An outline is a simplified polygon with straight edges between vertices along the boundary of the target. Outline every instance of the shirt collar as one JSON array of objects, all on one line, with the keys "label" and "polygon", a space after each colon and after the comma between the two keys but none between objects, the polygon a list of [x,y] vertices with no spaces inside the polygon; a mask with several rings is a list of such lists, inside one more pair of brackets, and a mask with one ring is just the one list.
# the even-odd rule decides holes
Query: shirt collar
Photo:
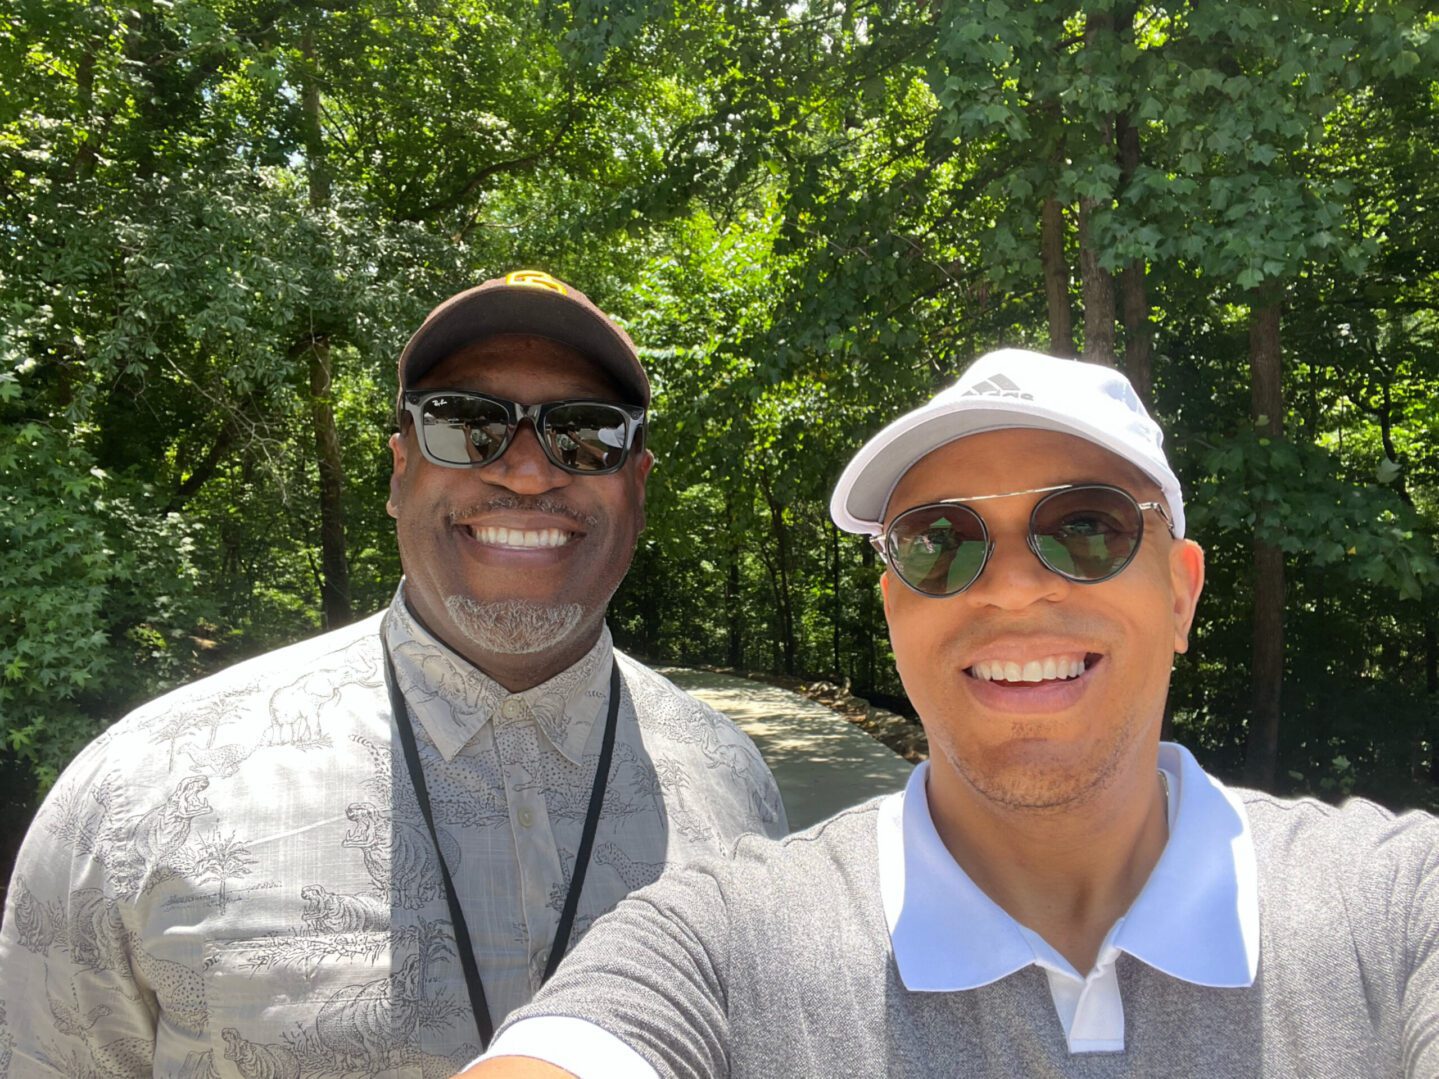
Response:
[{"label": "shirt collar", "polygon": [[[1247,816],[1239,799],[1203,771],[1186,748],[1162,742],[1158,761],[1178,786],[1169,840],[1147,883],[1108,941],[1148,965],[1186,982],[1215,987],[1252,986],[1258,963],[1259,919],[1256,858]],[[926,794],[927,761],[915,769],[904,791],[884,799],[878,815],[877,834],[881,897],[900,978],[910,991],[954,991],[978,988],[1031,965],[1041,958],[1018,923],[976,886],[944,848],[929,813]]]},{"label": "shirt collar", "polygon": [[608,678],[613,656],[612,636],[606,624],[592,648],[573,665],[540,684],[514,695],[437,639],[409,611],[404,602],[404,581],[394,596],[384,626],[386,644],[394,661],[398,681],[410,710],[445,760],[452,760],[488,722],[533,722],[553,747],[572,763],[580,763],[592,727],[608,698]]}]

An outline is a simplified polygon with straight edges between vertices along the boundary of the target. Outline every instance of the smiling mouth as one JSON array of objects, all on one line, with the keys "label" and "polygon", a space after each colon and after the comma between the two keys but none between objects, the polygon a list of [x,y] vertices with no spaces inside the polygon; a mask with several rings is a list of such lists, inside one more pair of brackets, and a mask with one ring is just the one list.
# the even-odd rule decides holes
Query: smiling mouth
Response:
[{"label": "smiling mouth", "polygon": [[556,528],[530,529],[521,529],[491,526],[466,526],[466,530],[473,539],[484,545],[523,549],[539,549],[563,547],[578,537],[579,533],[572,532]]},{"label": "smiling mouth", "polygon": [[980,660],[964,670],[967,675],[981,681],[1014,684],[1037,684],[1067,681],[1080,677],[1102,657],[1095,653],[1053,655],[1031,659],[1022,662],[1011,660]]}]

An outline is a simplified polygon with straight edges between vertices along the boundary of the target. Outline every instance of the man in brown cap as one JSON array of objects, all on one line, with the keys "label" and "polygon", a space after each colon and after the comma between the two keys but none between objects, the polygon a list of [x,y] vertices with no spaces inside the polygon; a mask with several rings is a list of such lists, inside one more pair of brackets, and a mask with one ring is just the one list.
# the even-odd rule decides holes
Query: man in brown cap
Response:
[{"label": "man in brown cap", "polygon": [[451,297],[429,315],[401,354],[390,499],[405,576],[388,610],[360,623],[243,663],[150,703],[115,725],[76,759],[42,807],[18,860],[0,942],[0,1049],[10,1052],[10,1075],[388,1075],[442,1074],[474,1057],[509,1011],[526,1002],[592,921],[673,861],[729,849],[743,832],[784,833],[786,819],[772,778],[748,739],[725,719],[613,648],[604,615],[643,527],[645,484],[654,459],[644,440],[650,386],[630,338],[580,292],[544,273],[521,270]]}]

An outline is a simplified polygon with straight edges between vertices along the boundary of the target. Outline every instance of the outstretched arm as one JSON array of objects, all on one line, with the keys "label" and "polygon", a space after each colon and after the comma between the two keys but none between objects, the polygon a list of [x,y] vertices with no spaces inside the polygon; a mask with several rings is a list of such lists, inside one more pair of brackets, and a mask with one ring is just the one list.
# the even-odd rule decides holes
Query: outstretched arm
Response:
[{"label": "outstretched arm", "polygon": [[1424,833],[1428,839],[1426,856],[1420,859],[1415,875],[1415,894],[1407,912],[1405,957],[1408,967],[1403,993],[1404,1074],[1408,1077],[1439,1075],[1439,823],[1421,814],[1410,814],[1400,819],[1400,824]]},{"label": "outstretched arm", "polygon": [[465,1073],[487,1079],[644,1079],[697,1079],[728,1074],[729,1033],[724,982],[729,950],[729,923],[720,880],[706,868],[691,865],[632,895],[594,925],[533,1002],[512,1015],[499,1032],[488,1056]]},{"label": "outstretched arm", "polygon": [[574,1074],[549,1063],[532,1058],[519,1056],[506,1056],[496,1058],[477,1064],[462,1073],[461,1079],[575,1079]]}]

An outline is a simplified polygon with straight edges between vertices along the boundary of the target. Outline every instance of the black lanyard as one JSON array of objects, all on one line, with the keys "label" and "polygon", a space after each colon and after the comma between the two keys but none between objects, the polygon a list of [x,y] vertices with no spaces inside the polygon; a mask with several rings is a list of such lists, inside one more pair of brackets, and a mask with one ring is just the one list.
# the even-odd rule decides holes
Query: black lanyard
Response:
[{"label": "black lanyard", "polygon": [[[386,681],[409,776],[436,853],[458,953],[483,1050],[488,1048],[494,1029],[463,911],[438,839],[425,780],[420,764],[413,730],[403,696],[399,689],[392,657],[386,647]],[[616,661],[612,661],[606,724],[582,835],[564,905],[542,978],[542,984],[550,978],[566,951],[586,873],[602,808],[615,741],[620,692],[620,675]]]}]

